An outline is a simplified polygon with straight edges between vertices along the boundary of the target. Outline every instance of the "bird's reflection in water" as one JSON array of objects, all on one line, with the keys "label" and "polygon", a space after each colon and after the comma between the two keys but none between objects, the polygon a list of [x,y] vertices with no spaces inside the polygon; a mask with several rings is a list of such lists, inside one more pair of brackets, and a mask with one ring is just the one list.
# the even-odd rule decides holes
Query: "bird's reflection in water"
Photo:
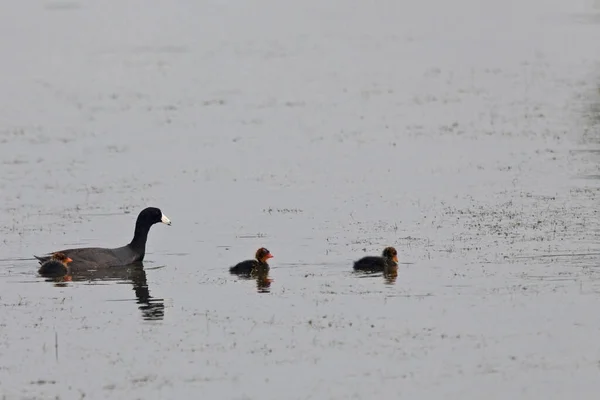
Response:
[{"label": "bird's reflection in water", "polygon": [[385,268],[383,272],[384,279],[385,283],[391,285],[395,284],[398,274],[398,268],[396,265],[395,267]]},{"label": "bird's reflection in water", "polygon": [[254,270],[252,274],[257,284],[257,291],[260,293],[270,293],[270,288],[272,281],[269,277],[269,267],[265,268],[259,267]]},{"label": "bird's reflection in water", "polygon": [[144,320],[160,320],[164,319],[164,299],[153,298],[150,294],[147,282],[146,273],[142,262],[123,267],[113,268],[107,268],[95,270],[79,271],[70,271],[67,275],[56,277],[52,277],[45,280],[49,282],[54,282],[54,286],[61,287],[67,286],[69,282],[80,282],[85,281],[89,282],[98,281],[114,281],[120,283],[132,283],[136,298],[136,303],[138,304]]},{"label": "bird's reflection in water", "polygon": [[366,271],[354,271],[355,275],[360,278],[366,278],[383,277],[384,284],[390,285],[394,285],[396,282],[398,274],[398,267],[396,266],[394,267],[387,267],[383,269]]},{"label": "bird's reflection in water", "polygon": [[233,275],[237,276],[241,279],[246,280],[256,280],[257,292],[260,293],[270,293],[270,288],[273,281],[269,276],[269,266],[265,267],[258,267],[253,269],[251,273],[245,273],[229,272]]}]

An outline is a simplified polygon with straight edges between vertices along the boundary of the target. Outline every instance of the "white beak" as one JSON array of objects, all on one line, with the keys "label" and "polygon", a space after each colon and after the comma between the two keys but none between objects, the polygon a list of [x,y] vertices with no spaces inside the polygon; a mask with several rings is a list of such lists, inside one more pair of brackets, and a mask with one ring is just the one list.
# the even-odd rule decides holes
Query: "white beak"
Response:
[{"label": "white beak", "polygon": [[168,217],[166,217],[163,213],[162,215],[161,222],[168,225],[171,225],[171,222]]}]

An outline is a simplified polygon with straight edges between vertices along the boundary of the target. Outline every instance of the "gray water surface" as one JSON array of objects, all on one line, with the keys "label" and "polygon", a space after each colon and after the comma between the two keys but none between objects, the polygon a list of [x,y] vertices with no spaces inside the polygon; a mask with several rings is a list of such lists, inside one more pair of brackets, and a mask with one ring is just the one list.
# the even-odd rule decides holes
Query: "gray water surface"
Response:
[{"label": "gray water surface", "polygon": [[[197,398],[222,399],[595,399],[600,388],[600,348],[598,344],[600,291],[600,4],[596,1],[344,1],[122,1],[84,2],[77,0],[0,3],[0,330],[0,394],[7,399],[176,399]],[[120,246],[131,240],[136,214],[146,206],[158,206],[174,223],[151,228],[143,269],[79,275],[61,283],[40,278],[32,255],[77,246]],[[397,279],[352,273],[352,262],[367,254],[378,254],[387,245],[397,246],[402,261]],[[251,256],[262,245],[273,252],[269,287],[228,275],[228,267]]]}]

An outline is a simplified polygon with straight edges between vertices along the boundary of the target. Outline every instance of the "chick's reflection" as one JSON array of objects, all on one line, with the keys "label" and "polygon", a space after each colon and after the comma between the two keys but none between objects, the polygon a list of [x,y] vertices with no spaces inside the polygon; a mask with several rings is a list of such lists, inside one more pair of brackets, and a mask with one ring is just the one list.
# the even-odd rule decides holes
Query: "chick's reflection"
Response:
[{"label": "chick's reflection", "polygon": [[395,284],[398,274],[398,266],[396,265],[397,266],[392,266],[385,268],[384,269],[383,274],[385,282],[385,283],[390,284]]},{"label": "chick's reflection", "polygon": [[257,288],[258,293],[269,293],[271,284],[273,280],[269,278],[269,266],[265,267],[267,268],[259,267],[252,271],[252,277],[256,280]]}]

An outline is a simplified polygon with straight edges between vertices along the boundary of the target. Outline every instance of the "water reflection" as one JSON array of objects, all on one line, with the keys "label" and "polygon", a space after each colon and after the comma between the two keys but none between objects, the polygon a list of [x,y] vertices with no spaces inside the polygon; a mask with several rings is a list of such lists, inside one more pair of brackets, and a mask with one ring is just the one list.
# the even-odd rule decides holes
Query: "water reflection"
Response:
[{"label": "water reflection", "polygon": [[381,269],[377,270],[372,270],[352,271],[358,278],[368,278],[383,277],[384,284],[390,285],[394,285],[396,282],[398,274],[398,266],[394,266],[392,267],[385,267],[382,271]]},{"label": "water reflection", "polygon": [[600,124],[600,99],[599,101],[600,93],[600,86],[598,86],[595,91],[595,98],[590,101],[587,112],[587,117],[593,126],[596,126]]},{"label": "water reflection", "polygon": [[383,273],[384,279],[386,283],[391,285],[395,284],[398,274],[398,266],[394,266],[396,267],[385,268]]},{"label": "water reflection", "polygon": [[269,277],[269,268],[258,267],[256,271],[252,271],[257,284],[257,291],[260,293],[270,293],[270,288],[272,281]]},{"label": "water reflection", "polygon": [[250,273],[236,272],[230,271],[231,274],[237,276],[243,280],[256,280],[257,293],[270,293],[270,288],[273,281],[269,276],[270,267],[261,267],[255,268]]},{"label": "water reflection", "polygon": [[163,320],[165,310],[164,299],[154,298],[150,295],[146,274],[143,263],[139,262],[128,266],[116,268],[109,268],[98,270],[74,271],[69,271],[68,275],[47,278],[46,281],[50,282],[54,282],[54,286],[61,287],[67,286],[69,282],[115,281],[121,283],[131,283],[135,294],[136,300],[144,320]]}]

